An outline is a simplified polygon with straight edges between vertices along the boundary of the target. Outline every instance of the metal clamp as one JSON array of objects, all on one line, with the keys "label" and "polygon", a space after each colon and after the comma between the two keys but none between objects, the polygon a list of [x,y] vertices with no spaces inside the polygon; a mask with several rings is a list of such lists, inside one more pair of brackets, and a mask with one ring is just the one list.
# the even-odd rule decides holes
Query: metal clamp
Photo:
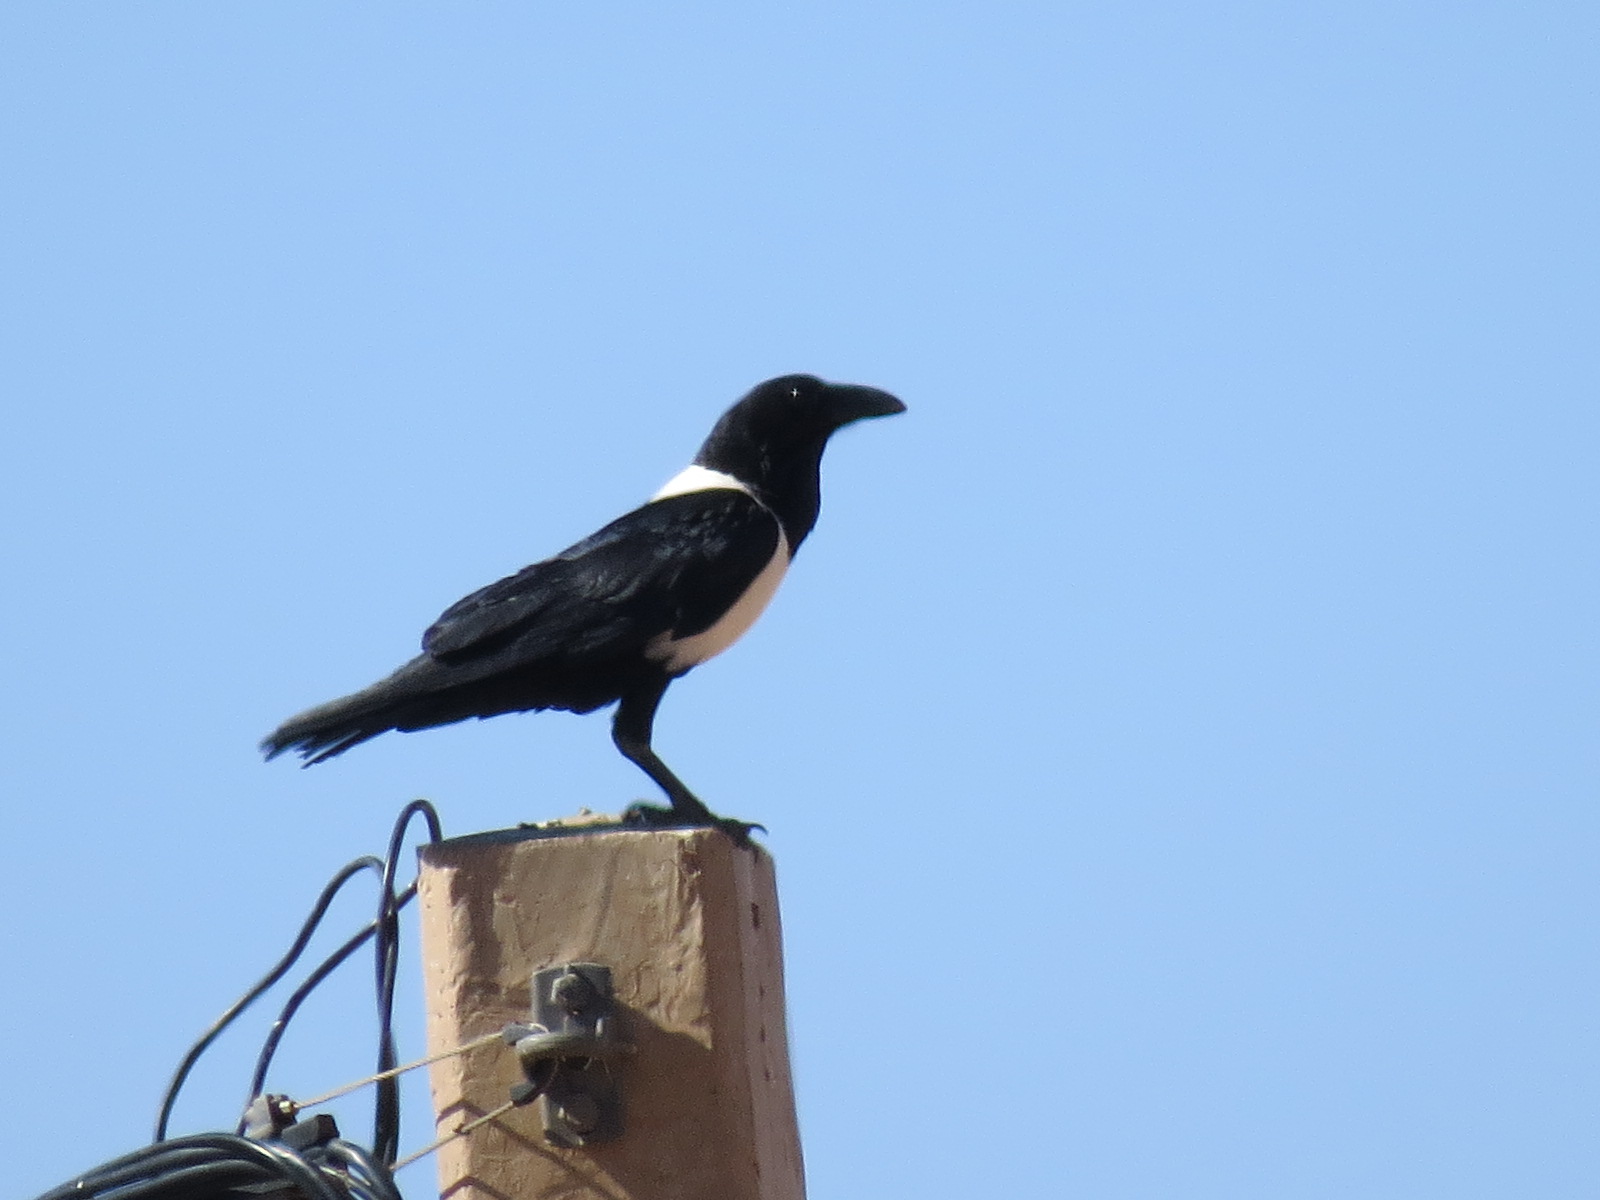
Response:
[{"label": "metal clamp", "polygon": [[545,1136],[549,1144],[572,1148],[615,1140],[623,1130],[621,1096],[611,1064],[634,1051],[617,1031],[610,969],[595,963],[571,963],[534,972],[532,984],[532,1023],[507,1026],[503,1036],[514,1048],[523,1067],[525,1082],[513,1091],[512,1098],[539,1096]]}]

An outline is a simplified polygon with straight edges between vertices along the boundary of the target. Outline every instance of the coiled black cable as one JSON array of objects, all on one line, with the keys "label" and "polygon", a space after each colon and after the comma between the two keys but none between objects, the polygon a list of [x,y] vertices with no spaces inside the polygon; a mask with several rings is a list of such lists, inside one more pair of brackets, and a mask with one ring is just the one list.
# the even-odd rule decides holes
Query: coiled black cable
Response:
[{"label": "coiled black cable", "polygon": [[177,1098],[197,1062],[224,1031],[299,960],[339,891],[358,875],[371,869],[382,879],[377,917],[328,956],[290,996],[264,1041],[251,1082],[251,1100],[262,1093],[273,1056],[293,1016],[320,983],[369,939],[374,939],[380,1074],[394,1067],[393,1008],[399,949],[399,913],[416,894],[416,882],[396,891],[400,853],[411,821],[423,817],[430,842],[443,838],[438,814],[426,800],[407,803],[395,823],[384,859],[366,855],[346,865],[327,883],[285,955],[198,1038],[181,1060],[163,1096],[151,1145],[106,1163],[42,1195],[38,1200],[89,1200],[104,1195],[119,1200],[231,1200],[287,1186],[303,1200],[402,1200],[389,1171],[399,1147],[399,1082],[393,1077],[378,1080],[373,1151],[339,1139],[330,1117],[324,1126],[309,1121],[290,1127],[277,1137],[262,1139],[235,1133],[210,1133],[165,1139]]},{"label": "coiled black cable", "polygon": [[[37,1200],[85,1200],[115,1192],[116,1200],[208,1200],[264,1184],[290,1184],[308,1200],[348,1200],[350,1190],[336,1178],[343,1158],[333,1157],[325,1168],[291,1147],[223,1133],[210,1133],[158,1142],[107,1163],[40,1196]],[[384,1171],[388,1189],[381,1200],[399,1200]]]}]

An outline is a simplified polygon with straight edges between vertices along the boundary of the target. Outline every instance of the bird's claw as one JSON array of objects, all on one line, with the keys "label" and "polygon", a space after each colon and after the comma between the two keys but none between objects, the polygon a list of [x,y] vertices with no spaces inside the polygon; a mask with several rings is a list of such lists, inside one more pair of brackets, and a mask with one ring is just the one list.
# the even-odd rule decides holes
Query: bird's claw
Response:
[{"label": "bird's claw", "polygon": [[742,821],[734,818],[718,817],[713,824],[741,847],[754,848],[755,844],[751,838],[752,831],[759,831],[764,834],[768,832],[765,826],[759,823]]}]

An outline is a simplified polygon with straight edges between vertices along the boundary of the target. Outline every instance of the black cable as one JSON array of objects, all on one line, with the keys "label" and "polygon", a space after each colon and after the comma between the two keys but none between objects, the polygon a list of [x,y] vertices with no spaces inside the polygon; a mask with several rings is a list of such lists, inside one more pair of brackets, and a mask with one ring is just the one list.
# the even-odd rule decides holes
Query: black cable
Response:
[{"label": "black cable", "polygon": [[[373,921],[338,948],[314,970],[289,998],[271,1027],[258,1058],[250,1085],[247,1105],[264,1091],[266,1074],[289,1023],[307,998],[332,972],[377,933],[377,923]],[[396,912],[416,895],[416,886],[413,882],[396,899]],[[239,1129],[245,1124],[241,1119]]]},{"label": "black cable", "polygon": [[[378,1001],[380,1024],[380,1072],[392,1068],[397,1062],[392,1039],[392,1009],[398,950],[398,913],[417,894],[415,881],[396,895],[392,886],[406,829],[415,815],[424,815],[431,841],[438,842],[443,834],[436,810],[424,799],[407,804],[396,821],[383,866],[379,916],[327,957],[290,996],[266,1037],[251,1080],[247,1105],[263,1092],[270,1065],[289,1024],[312,991],[369,939],[377,935]],[[398,1150],[399,1121],[398,1080],[379,1080],[375,1116],[374,1157],[386,1166],[394,1161]],[[242,1133],[244,1121],[237,1127]]]},{"label": "black cable", "polygon": [[[178,1200],[185,1195],[216,1196],[230,1183],[249,1185],[285,1183],[298,1190],[306,1200],[348,1200],[344,1189],[331,1176],[285,1145],[252,1140],[228,1134],[216,1133],[191,1136],[154,1144],[110,1162],[43,1194],[37,1200],[86,1200],[114,1192],[118,1198],[137,1196],[145,1200]],[[202,1184],[217,1190],[198,1190]]]},{"label": "black cable", "polygon": [[[83,1179],[102,1191],[121,1186],[161,1171],[176,1171],[218,1160],[214,1149],[175,1148],[175,1143],[154,1144],[101,1165]],[[75,1195],[87,1184],[76,1181],[46,1194],[48,1198],[58,1193]]]},{"label": "black cable", "polygon": [[379,1021],[379,1074],[396,1067],[393,1031],[393,1011],[398,963],[400,911],[418,894],[416,881],[396,891],[400,855],[411,821],[421,815],[432,843],[443,839],[437,811],[425,800],[415,800],[404,807],[394,825],[384,860],[367,855],[346,865],[328,882],[288,951],[270,971],[229,1008],[194,1043],[177,1068],[161,1101],[154,1144],[102,1166],[45,1194],[40,1200],[88,1200],[105,1194],[113,1200],[215,1200],[219,1197],[288,1189],[302,1200],[402,1200],[389,1171],[399,1147],[399,1087],[397,1078],[379,1079],[372,1152],[337,1138],[335,1129],[328,1139],[305,1147],[305,1139],[286,1134],[286,1141],[242,1137],[243,1121],[238,1134],[205,1134],[163,1141],[178,1095],[199,1059],[238,1016],[287,973],[302,955],[339,891],[356,875],[369,869],[379,873],[381,884],[377,917],[319,964],[289,998],[264,1040],[251,1082],[250,1103],[264,1091],[266,1076],[289,1023],[312,992],[370,938],[374,940],[376,993]]},{"label": "black cable", "polygon": [[262,1172],[253,1165],[229,1160],[224,1160],[190,1167],[158,1172],[116,1190],[116,1200],[216,1200],[262,1182]]},{"label": "black cable", "polygon": [[[428,800],[416,799],[404,807],[395,822],[385,858],[379,909],[376,919],[375,966],[379,1031],[376,1075],[391,1070],[398,1062],[393,1035],[393,1011],[399,951],[399,909],[394,884],[401,850],[407,830],[413,818],[420,815],[424,818],[430,841],[437,844],[442,838],[442,828],[437,812]],[[379,1080],[376,1092],[372,1154],[375,1160],[386,1167],[393,1164],[397,1156],[400,1131],[400,1084],[396,1077]],[[414,884],[406,891],[414,893]]]},{"label": "black cable", "polygon": [[343,1167],[346,1173],[358,1181],[368,1200],[403,1200],[387,1167],[378,1165],[365,1150],[348,1141],[335,1141],[326,1146],[326,1153]]},{"label": "black cable", "polygon": [[191,1047],[176,1070],[163,1097],[155,1127],[153,1141],[160,1142],[165,1138],[171,1115],[179,1094],[194,1066],[209,1047],[240,1014],[287,973],[303,952],[337,894],[348,881],[361,871],[371,869],[382,875],[385,865],[375,857],[368,855],[354,860],[341,869],[325,887],[290,948],[276,965],[212,1024]]}]

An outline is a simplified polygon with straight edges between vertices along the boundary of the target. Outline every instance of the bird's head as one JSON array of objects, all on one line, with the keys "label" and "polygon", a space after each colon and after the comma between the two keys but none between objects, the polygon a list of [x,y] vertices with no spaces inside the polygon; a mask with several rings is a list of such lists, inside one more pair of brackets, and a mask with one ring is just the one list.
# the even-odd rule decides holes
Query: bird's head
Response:
[{"label": "bird's head", "polygon": [[820,502],[818,477],[821,455],[831,434],[854,421],[903,413],[906,405],[888,392],[866,386],[829,383],[809,374],[779,376],[756,386],[722,416],[696,457],[695,464],[730,475],[749,487],[781,516],[792,548],[810,531]]},{"label": "bird's head", "polygon": [[836,430],[858,420],[904,413],[906,405],[887,392],[865,386],[829,383],[809,374],[779,376],[756,386],[722,416],[695,460],[700,465],[729,473],[747,483],[760,484],[772,468],[784,466],[786,460],[819,457],[821,449]]}]

